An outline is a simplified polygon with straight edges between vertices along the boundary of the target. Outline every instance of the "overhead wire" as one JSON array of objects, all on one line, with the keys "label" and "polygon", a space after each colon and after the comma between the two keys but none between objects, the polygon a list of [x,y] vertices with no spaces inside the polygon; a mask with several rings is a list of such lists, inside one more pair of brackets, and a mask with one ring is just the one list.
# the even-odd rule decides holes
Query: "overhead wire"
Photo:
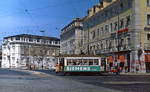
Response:
[{"label": "overhead wire", "polygon": [[[82,0],[76,1],[78,0],[74,0],[72,4],[71,0],[70,2],[67,0],[67,1],[60,4],[61,5],[57,4],[53,5],[49,5],[42,7],[32,9],[28,9],[25,4],[24,4],[22,0],[19,0],[19,2],[23,8],[24,11],[22,13],[21,11],[19,12],[20,11],[12,13],[8,13],[5,15],[2,16],[11,16],[16,13],[20,14],[24,14],[23,13],[27,15],[31,21],[31,23],[35,23],[33,24],[38,26],[36,26],[38,30],[39,28],[39,27],[35,21],[33,17],[33,15],[37,15],[33,13],[34,11],[45,10],[51,7],[61,7],[69,5],[68,6],[70,5],[73,6],[73,5],[77,6],[77,7],[71,7],[74,8],[73,11],[74,9],[76,14],[75,17],[80,15],[78,11],[78,6],[78,4],[84,2]],[[68,19],[69,18],[65,16],[58,16],[58,19],[60,17],[60,19],[64,19],[64,18]],[[45,14],[41,14],[41,16],[47,16],[45,15],[52,17],[51,15]]]},{"label": "overhead wire", "polygon": [[[37,30],[39,30],[39,26],[37,25],[37,21],[36,23],[32,15],[26,6],[22,1],[23,0],[18,0],[21,5],[23,8],[25,15],[26,13],[29,18],[31,22],[32,23],[36,26]],[[30,33],[31,30],[25,30],[28,32],[26,33]],[[37,32],[32,32],[32,35],[34,33],[35,34],[38,32],[35,30]],[[32,31],[34,31],[33,29]]]}]

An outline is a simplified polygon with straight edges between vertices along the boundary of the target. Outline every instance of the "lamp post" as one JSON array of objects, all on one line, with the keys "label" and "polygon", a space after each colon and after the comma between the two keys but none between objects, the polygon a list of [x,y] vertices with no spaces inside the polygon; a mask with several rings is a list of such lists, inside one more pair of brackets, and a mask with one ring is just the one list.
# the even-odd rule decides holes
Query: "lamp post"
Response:
[{"label": "lamp post", "polygon": [[[45,50],[44,41],[43,42],[43,44],[41,41],[42,52],[41,56],[42,54],[42,59],[41,58],[42,64],[42,70],[44,66],[43,67],[44,63],[43,65],[44,61],[43,62],[44,58]],[[42,37],[43,35],[43,40],[44,40],[44,34],[45,31],[43,30],[39,31],[43,34]]]}]

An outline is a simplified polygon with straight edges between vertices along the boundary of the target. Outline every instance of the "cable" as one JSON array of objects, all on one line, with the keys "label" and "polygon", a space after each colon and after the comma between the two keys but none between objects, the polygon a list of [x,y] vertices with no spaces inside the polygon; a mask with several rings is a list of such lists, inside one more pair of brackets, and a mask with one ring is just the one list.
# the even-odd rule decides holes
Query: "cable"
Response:
[{"label": "cable", "polygon": [[48,5],[46,6],[33,9],[28,10],[30,11],[36,11],[43,10],[53,7],[60,7],[67,6],[75,4],[79,4],[83,1],[81,0],[77,1],[78,0],[74,0],[76,1],[75,3],[71,3],[67,1],[68,2],[64,2],[60,5],[57,4],[53,5]]}]

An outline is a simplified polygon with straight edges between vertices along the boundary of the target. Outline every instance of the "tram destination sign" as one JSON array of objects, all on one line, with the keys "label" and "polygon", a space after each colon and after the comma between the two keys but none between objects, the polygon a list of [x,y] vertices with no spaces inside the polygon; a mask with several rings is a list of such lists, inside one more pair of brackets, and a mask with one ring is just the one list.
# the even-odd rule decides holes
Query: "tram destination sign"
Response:
[{"label": "tram destination sign", "polygon": [[99,72],[100,70],[100,66],[65,66],[64,69],[64,71],[71,72]]}]

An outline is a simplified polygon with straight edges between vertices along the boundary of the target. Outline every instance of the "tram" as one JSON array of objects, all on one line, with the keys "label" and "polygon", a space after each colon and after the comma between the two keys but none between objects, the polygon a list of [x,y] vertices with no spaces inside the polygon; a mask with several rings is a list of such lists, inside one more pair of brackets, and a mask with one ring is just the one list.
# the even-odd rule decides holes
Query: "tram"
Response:
[{"label": "tram", "polygon": [[70,73],[82,73],[80,72],[85,73],[99,73],[106,72],[107,70],[107,63],[106,59],[99,56],[60,56],[62,57],[58,57],[58,61],[56,65],[56,70],[55,68],[56,73],[57,73],[61,72],[65,74]]}]

